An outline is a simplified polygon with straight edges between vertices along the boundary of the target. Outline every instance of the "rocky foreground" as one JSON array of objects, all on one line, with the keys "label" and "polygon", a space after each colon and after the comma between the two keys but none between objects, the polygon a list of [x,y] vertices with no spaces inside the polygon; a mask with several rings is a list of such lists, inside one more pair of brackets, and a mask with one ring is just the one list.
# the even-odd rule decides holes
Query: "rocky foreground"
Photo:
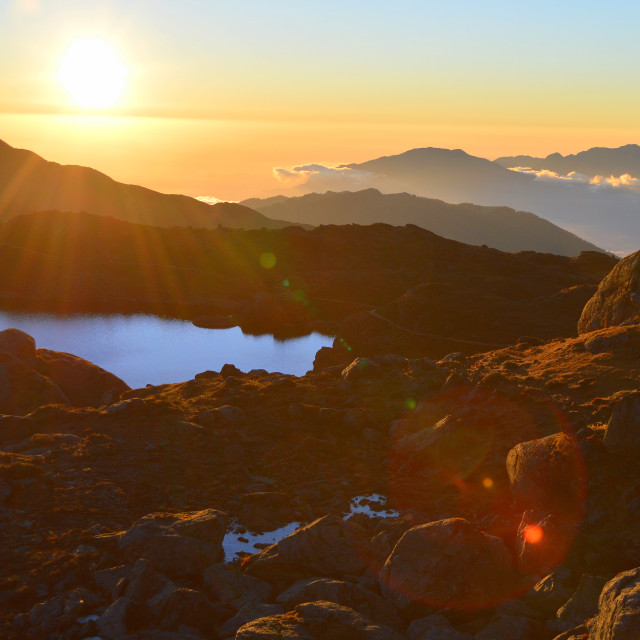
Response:
[{"label": "rocky foreground", "polygon": [[[30,336],[13,329],[0,332],[0,635],[4,638],[96,639],[175,639],[586,640],[638,640],[640,634],[640,327],[627,300],[636,281],[625,276],[629,258],[616,267],[586,309],[580,324],[593,326],[599,313],[614,313],[620,325],[553,340],[523,337],[511,346],[474,355],[452,353],[439,360],[375,354],[332,366],[317,357],[314,370],[301,377],[256,370],[243,373],[231,364],[184,382],[132,390],[116,377],[76,357],[37,348]],[[354,513],[354,497],[367,513]]]}]

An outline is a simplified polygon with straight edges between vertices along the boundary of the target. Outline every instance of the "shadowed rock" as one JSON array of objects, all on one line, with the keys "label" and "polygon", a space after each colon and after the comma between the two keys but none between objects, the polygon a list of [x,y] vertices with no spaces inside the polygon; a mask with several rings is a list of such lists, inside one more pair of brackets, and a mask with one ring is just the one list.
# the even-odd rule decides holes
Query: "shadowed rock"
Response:
[{"label": "shadowed rock", "polygon": [[403,609],[413,602],[436,607],[448,607],[456,609],[477,609],[491,606],[507,598],[514,587],[516,578],[512,568],[512,559],[502,540],[481,531],[462,518],[452,518],[414,527],[404,534],[387,560],[381,572],[380,581],[383,595]]}]

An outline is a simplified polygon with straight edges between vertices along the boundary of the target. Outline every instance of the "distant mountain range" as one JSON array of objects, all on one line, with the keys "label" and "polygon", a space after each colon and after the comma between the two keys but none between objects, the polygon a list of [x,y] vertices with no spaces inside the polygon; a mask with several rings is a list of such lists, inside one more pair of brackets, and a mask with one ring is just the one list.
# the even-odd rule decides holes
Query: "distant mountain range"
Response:
[{"label": "distant mountain range", "polygon": [[[413,224],[427,229],[440,236],[469,244],[485,245],[505,251],[513,252],[530,250],[577,257],[583,250],[599,250],[596,246],[533,214],[504,207],[491,207],[468,204],[453,205],[439,200],[419,197],[405,193],[383,194],[374,188],[355,192],[327,192],[323,194],[314,193],[292,198],[280,196],[263,200],[257,199],[246,200],[242,203],[270,217],[295,219],[310,224],[341,224],[354,223],[364,225],[382,222],[394,225]],[[487,170],[492,173],[505,171],[487,161]]]},{"label": "distant mountain range", "polygon": [[563,174],[575,172],[590,176],[619,176],[625,174],[629,174],[635,177],[640,177],[640,145],[634,144],[630,144],[615,148],[594,147],[588,150],[566,156],[556,153],[540,158],[524,155],[503,157],[497,158],[495,162],[506,168],[513,167],[530,167],[537,170],[548,170]]},{"label": "distant mountain range", "polygon": [[130,222],[160,226],[186,226],[213,228],[219,225],[232,228],[279,228],[290,226],[291,222],[270,219],[243,205],[225,202],[211,205],[187,196],[164,194],[139,186],[123,184],[94,169],[72,165],[63,165],[45,160],[33,152],[14,148],[0,140],[0,220],[35,211],[54,210],[85,212],[112,217]]},{"label": "distant mountain range", "polygon": [[[293,191],[297,194],[331,191],[343,191],[352,182],[354,191],[368,187],[373,187],[385,193],[405,192],[455,203],[471,202],[482,205],[512,207],[518,210],[530,211],[587,240],[614,252],[629,253],[640,248],[640,190],[635,183],[631,185],[607,183],[591,184],[589,178],[562,178],[552,175],[518,172],[486,159],[472,156],[461,150],[422,148],[361,163],[329,167],[311,164],[285,171],[288,179],[299,179],[300,184]],[[633,164],[618,164],[617,168],[632,172]],[[618,155],[625,155],[624,146]]]}]

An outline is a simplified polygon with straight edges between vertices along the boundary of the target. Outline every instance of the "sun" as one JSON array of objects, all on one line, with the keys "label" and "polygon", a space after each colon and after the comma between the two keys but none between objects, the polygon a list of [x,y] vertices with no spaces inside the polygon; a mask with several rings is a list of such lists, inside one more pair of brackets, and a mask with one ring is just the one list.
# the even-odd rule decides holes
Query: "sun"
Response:
[{"label": "sun", "polygon": [[120,59],[115,50],[104,41],[96,39],[84,39],[73,42],[67,51],[62,60],[59,72],[59,78],[62,85],[67,91],[71,100],[75,105],[88,108],[105,108],[115,105],[125,89],[127,74],[127,68]]}]

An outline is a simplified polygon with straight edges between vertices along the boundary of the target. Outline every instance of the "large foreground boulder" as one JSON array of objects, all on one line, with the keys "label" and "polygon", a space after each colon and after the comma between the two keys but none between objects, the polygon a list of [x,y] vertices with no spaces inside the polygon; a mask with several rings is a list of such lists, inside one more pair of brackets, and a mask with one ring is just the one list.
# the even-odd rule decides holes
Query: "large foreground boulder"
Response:
[{"label": "large foreground boulder", "polygon": [[53,381],[39,373],[26,362],[16,357],[12,353],[0,349],[0,414],[26,415],[42,405],[51,404],[68,404],[67,398]]},{"label": "large foreground boulder", "polygon": [[371,554],[367,534],[363,528],[354,522],[346,521],[334,515],[327,515],[299,529],[279,542],[248,558],[245,565],[246,572],[253,576],[272,582],[292,583],[296,580],[317,576],[336,577],[362,574],[369,564]]},{"label": "large foreground boulder", "polygon": [[129,386],[122,380],[113,374],[90,362],[74,355],[41,348],[36,351],[37,363],[37,370],[43,375],[54,381],[66,396],[70,404],[74,406],[88,406],[99,407],[109,399],[116,399],[120,394],[130,390]]},{"label": "large foreground boulder", "polygon": [[581,513],[584,501],[585,485],[585,475],[583,459],[575,439],[565,433],[558,433],[540,439],[519,443],[508,452],[506,464],[512,493],[516,502],[524,508],[540,510],[549,513],[562,515],[563,519],[575,519]]},{"label": "large foreground boulder", "polygon": [[635,569],[618,574],[604,586],[599,599],[599,610],[591,625],[589,640],[637,640],[640,636],[640,567]]},{"label": "large foreground boulder", "polygon": [[150,514],[136,521],[119,541],[119,545],[127,560],[134,562],[139,558],[145,558],[155,570],[173,578],[193,578],[201,575],[208,566],[217,562],[223,558],[222,541],[226,532],[227,519],[225,514],[214,509],[174,514],[162,513]]},{"label": "large foreground boulder", "polygon": [[615,266],[611,271],[601,282],[595,294],[585,305],[578,323],[578,332],[581,334],[617,325],[640,316],[640,251],[626,257]]},{"label": "large foreground boulder", "polygon": [[405,608],[413,602],[432,607],[445,607],[457,609],[475,609],[489,607],[509,597],[516,585],[516,576],[512,567],[512,559],[502,540],[483,532],[462,518],[451,518],[413,527],[402,536],[384,565],[380,575],[382,593],[400,607]]}]

